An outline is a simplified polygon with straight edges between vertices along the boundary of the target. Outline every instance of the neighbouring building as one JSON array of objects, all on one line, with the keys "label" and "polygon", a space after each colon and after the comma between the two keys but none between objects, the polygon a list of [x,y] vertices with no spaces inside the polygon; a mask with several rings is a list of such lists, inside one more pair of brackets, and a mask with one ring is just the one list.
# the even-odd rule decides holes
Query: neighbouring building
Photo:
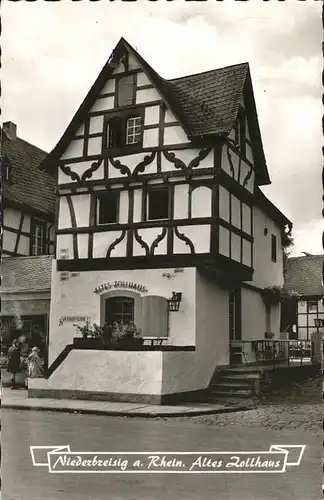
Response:
[{"label": "neighbouring building", "polygon": [[286,326],[292,325],[292,331],[290,335],[293,338],[312,340],[312,334],[318,330],[314,320],[318,318],[324,320],[324,309],[323,300],[324,296],[323,277],[323,271],[324,255],[310,255],[308,254],[304,256],[294,257],[288,258],[285,274],[285,288],[292,290],[298,293],[298,299],[287,304],[286,308],[283,312],[283,318]]},{"label": "neighbouring building", "polygon": [[1,274],[2,278],[1,289],[1,315],[2,345],[7,345],[12,339],[22,333],[30,337],[36,329],[40,329],[46,336],[48,332],[48,324],[50,301],[51,262],[55,243],[55,198],[56,182],[54,177],[45,172],[39,170],[38,166],[46,156],[45,152],[17,136],[17,126],[11,122],[4,122],[1,131],[1,152],[0,156],[2,193],[1,210],[2,237],[1,248]]},{"label": "neighbouring building", "polygon": [[[30,380],[30,396],[95,397],[118,400],[167,401],[172,397],[198,394],[207,387],[216,367],[231,364],[230,341],[264,339],[267,331],[280,338],[280,304],[265,304],[262,293],[265,287],[283,287],[283,233],[291,229],[291,222],[262,194],[261,187],[271,183],[263,150],[249,67],[246,63],[170,80],[163,79],[125,40],[121,39],[57,145],[39,167],[58,178],[56,242],[56,254],[52,269],[49,351],[49,363],[56,368],[47,380]],[[100,325],[116,320],[126,322],[133,320],[142,331],[143,338],[161,345],[132,351],[67,348],[77,335],[75,325],[87,319]],[[172,296],[179,298],[180,306],[174,310]]]}]

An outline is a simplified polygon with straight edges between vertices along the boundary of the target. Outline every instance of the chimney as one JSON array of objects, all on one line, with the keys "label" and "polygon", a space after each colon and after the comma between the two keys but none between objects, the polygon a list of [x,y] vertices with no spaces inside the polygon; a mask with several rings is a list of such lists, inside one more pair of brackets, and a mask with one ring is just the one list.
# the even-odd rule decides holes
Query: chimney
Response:
[{"label": "chimney", "polygon": [[17,136],[17,127],[15,123],[9,121],[3,123],[3,130],[8,139],[13,141],[16,140]]}]

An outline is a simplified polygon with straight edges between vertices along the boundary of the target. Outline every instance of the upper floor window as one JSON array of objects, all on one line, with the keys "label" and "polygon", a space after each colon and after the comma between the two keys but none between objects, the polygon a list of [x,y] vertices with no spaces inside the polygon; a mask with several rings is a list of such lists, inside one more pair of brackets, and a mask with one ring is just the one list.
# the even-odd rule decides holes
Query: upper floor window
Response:
[{"label": "upper floor window", "polygon": [[123,76],[118,79],[117,86],[117,102],[119,107],[123,106],[127,106],[135,104],[136,92],[136,74],[133,75]]},{"label": "upper floor window", "polygon": [[98,195],[97,202],[97,224],[109,224],[118,222],[119,198],[119,193],[115,191],[111,190],[106,192],[103,194]]},{"label": "upper floor window", "polygon": [[32,221],[31,234],[31,254],[34,255],[43,255],[45,252],[45,225],[46,224],[41,221],[34,220]]},{"label": "upper floor window", "polygon": [[127,120],[126,125],[126,144],[135,144],[140,142],[141,138],[141,133],[142,129],[141,125],[142,121],[141,117],[132,117]]},{"label": "upper floor window", "polygon": [[143,115],[139,110],[134,113],[123,113],[117,116],[114,116],[107,120],[106,129],[106,136],[105,147],[112,148],[121,148],[126,146],[128,147],[140,145],[142,141],[143,125]]},{"label": "upper floor window", "polygon": [[309,301],[307,304],[308,313],[309,312],[317,312],[318,304],[316,301]]},{"label": "upper floor window", "polygon": [[164,187],[163,188],[153,189],[148,192],[148,220],[154,220],[169,219],[169,189]]},{"label": "upper floor window", "polygon": [[273,262],[277,262],[277,239],[276,235],[272,234],[271,237],[271,258]]}]

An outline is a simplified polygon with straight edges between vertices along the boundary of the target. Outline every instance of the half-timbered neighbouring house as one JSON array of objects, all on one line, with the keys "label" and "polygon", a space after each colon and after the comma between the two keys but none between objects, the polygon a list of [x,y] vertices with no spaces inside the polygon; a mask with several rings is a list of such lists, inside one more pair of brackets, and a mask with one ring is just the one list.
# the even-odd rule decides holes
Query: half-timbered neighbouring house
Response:
[{"label": "half-timbered neighbouring house", "polygon": [[[216,367],[231,363],[230,341],[263,339],[266,331],[273,331],[279,338],[280,322],[279,305],[265,305],[261,293],[264,288],[283,285],[282,235],[290,221],[265,197],[260,188],[270,182],[262,145],[249,67],[246,63],[166,81],[125,41],[121,39],[58,144],[42,163],[41,168],[58,177],[57,249],[52,275],[49,361],[57,368],[47,380],[31,380],[30,395],[53,394],[85,398],[96,394],[101,398],[166,401],[173,396],[198,393],[207,387]],[[136,350],[84,350],[70,347],[76,334],[74,322],[82,317],[101,325],[115,321],[134,321],[145,339],[144,348]]]},{"label": "half-timbered neighbouring house", "polygon": [[55,192],[56,186],[55,178],[46,172],[39,170],[38,166],[46,156],[45,152],[17,136],[17,126],[11,122],[4,122],[1,131],[1,146],[0,163],[2,194],[1,209],[2,238],[1,247],[1,273],[2,277],[1,296],[1,316],[3,344],[10,343],[11,338],[22,332],[30,336],[34,328],[39,328],[46,333],[49,316],[51,267],[51,257],[54,253]]},{"label": "half-timbered neighbouring house", "polygon": [[285,274],[285,288],[293,290],[299,294],[298,298],[293,303],[288,305],[283,311],[283,319],[285,323],[284,327],[290,325],[290,337],[302,340],[311,340],[313,334],[319,330],[315,320],[324,320],[324,307],[323,303],[324,293],[323,279],[322,272],[324,260],[324,255],[306,255],[302,256],[288,258]]}]

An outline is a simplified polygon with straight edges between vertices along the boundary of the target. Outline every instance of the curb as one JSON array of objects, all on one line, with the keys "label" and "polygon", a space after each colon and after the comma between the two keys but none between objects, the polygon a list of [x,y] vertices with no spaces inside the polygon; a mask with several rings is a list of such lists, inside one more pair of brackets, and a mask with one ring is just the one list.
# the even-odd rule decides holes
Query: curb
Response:
[{"label": "curb", "polygon": [[30,406],[18,404],[9,404],[1,403],[1,409],[23,410],[36,411],[41,411],[84,414],[95,415],[102,415],[118,417],[152,418],[185,417],[232,413],[243,411],[248,411],[254,409],[256,406],[241,406],[224,408],[216,410],[203,410],[174,412],[170,413],[159,412],[153,413],[148,412],[124,411],[126,412],[118,411],[114,411],[95,409],[77,409],[60,407],[56,408],[52,408],[43,406]]}]

